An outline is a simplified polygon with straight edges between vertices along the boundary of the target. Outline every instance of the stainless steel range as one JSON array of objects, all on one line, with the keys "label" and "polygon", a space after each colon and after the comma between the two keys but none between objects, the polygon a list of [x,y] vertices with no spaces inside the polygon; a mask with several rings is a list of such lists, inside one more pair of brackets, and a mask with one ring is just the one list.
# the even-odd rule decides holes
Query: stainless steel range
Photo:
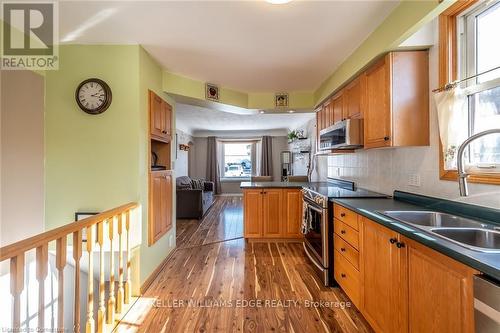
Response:
[{"label": "stainless steel range", "polygon": [[303,244],[305,252],[318,271],[323,281],[325,286],[335,285],[333,278],[333,205],[330,199],[339,198],[383,198],[388,196],[379,193],[373,192],[363,189],[356,189],[353,182],[342,180],[329,178],[327,182],[310,183],[302,189],[303,197],[303,211],[302,232],[304,235],[304,242]]}]

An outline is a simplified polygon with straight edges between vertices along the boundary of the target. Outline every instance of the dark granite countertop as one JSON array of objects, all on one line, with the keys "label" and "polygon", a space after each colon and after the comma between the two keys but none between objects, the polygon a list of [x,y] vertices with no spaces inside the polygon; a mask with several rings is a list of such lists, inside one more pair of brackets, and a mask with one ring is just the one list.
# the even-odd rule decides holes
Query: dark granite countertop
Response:
[{"label": "dark granite countertop", "polygon": [[[391,198],[359,199],[333,199],[332,201],[356,212],[411,239],[416,241],[488,275],[500,281],[500,253],[487,253],[471,250],[439,237],[431,233],[385,216],[376,212],[386,210],[437,210],[446,211],[450,213],[467,217],[497,226],[499,222],[500,211],[488,208],[483,208],[478,206],[470,205],[437,199],[435,203],[429,204],[431,198],[427,197],[423,197],[423,202],[407,202]],[[444,207],[455,208],[452,212],[450,209],[437,209],[437,207],[446,208]],[[463,213],[468,211],[468,215]],[[395,198],[398,196],[396,191]]]},{"label": "dark granite countertop", "polygon": [[286,182],[272,181],[270,182],[242,182],[240,186],[240,188],[244,189],[259,188],[299,188],[307,187],[313,184],[322,184],[324,183],[304,182]]}]

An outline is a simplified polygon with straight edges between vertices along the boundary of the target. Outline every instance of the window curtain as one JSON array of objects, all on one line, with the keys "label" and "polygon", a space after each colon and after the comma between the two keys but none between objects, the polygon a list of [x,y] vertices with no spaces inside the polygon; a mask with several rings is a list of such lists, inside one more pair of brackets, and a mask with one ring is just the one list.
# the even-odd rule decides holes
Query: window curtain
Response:
[{"label": "window curtain", "polygon": [[219,162],[220,158],[220,146],[217,141],[216,137],[207,137],[207,174],[206,176],[207,180],[214,182],[215,194],[219,194],[221,189],[220,180],[220,166]]},{"label": "window curtain", "polygon": [[442,145],[442,150],[444,161],[444,170],[456,170],[457,166],[457,156],[458,147],[468,138],[468,108],[467,110],[468,101],[466,92],[462,89],[458,87],[456,88],[435,93],[434,97],[436,105],[438,118],[439,133]]},{"label": "window curtain", "polygon": [[272,149],[272,137],[268,136],[263,136],[262,139],[261,148],[260,171],[260,175],[263,176],[273,176]]}]

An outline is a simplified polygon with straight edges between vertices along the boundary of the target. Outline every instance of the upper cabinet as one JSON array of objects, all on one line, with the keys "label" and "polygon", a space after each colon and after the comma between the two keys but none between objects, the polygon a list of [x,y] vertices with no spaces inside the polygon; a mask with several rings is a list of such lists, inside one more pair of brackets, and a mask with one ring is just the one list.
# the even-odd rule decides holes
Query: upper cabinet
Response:
[{"label": "upper cabinet", "polygon": [[363,119],[364,127],[364,149],[386,147],[419,146],[429,145],[429,91],[428,50],[421,51],[401,51],[388,53],[355,78],[333,96],[324,103],[318,114],[317,121],[318,132],[323,129],[339,121],[356,118]]},{"label": "upper cabinet", "polygon": [[388,53],[361,76],[366,82],[365,100],[363,104],[364,122],[364,138],[365,148],[409,146],[422,146],[429,145],[429,90],[428,67],[428,51],[403,51]]},{"label": "upper cabinet", "polygon": [[344,99],[343,100],[344,95],[343,90],[338,93],[332,98],[332,108],[333,114],[332,116],[333,120],[330,125],[332,125],[337,122],[343,120],[344,111],[344,107],[343,103]]},{"label": "upper cabinet", "polygon": [[166,142],[170,142],[172,130],[171,127],[172,107],[168,103],[162,99],[156,94],[150,90],[149,94],[150,112],[150,130],[151,138],[155,140]]},{"label": "upper cabinet", "polygon": [[367,90],[364,85],[365,81],[363,76],[362,76],[355,79],[344,88],[343,99],[344,102],[342,119],[363,118],[362,107],[362,93]]}]

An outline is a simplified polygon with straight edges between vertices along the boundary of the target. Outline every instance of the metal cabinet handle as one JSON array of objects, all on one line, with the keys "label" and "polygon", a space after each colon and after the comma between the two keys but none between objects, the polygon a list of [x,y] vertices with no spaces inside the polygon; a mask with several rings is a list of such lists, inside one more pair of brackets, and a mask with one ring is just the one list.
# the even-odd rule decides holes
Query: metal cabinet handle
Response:
[{"label": "metal cabinet handle", "polygon": [[341,252],[345,252],[347,250],[344,248],[340,248]]},{"label": "metal cabinet handle", "polygon": [[341,234],[345,234],[347,232],[345,230],[341,230]]},{"label": "metal cabinet handle", "polygon": [[396,238],[392,238],[388,241],[392,244],[393,244],[397,242],[397,239]]},{"label": "metal cabinet handle", "polygon": [[342,273],[341,272],[341,277],[344,278],[346,277],[346,274]]},{"label": "metal cabinet handle", "polygon": [[390,137],[386,136],[385,138],[384,136],[384,141],[389,141],[390,139]]},{"label": "metal cabinet handle", "polygon": [[341,213],[340,215],[341,217],[345,217],[347,215],[345,213]]},{"label": "metal cabinet handle", "polygon": [[405,244],[401,242],[397,242],[396,244],[397,248],[401,248],[405,247]]}]

